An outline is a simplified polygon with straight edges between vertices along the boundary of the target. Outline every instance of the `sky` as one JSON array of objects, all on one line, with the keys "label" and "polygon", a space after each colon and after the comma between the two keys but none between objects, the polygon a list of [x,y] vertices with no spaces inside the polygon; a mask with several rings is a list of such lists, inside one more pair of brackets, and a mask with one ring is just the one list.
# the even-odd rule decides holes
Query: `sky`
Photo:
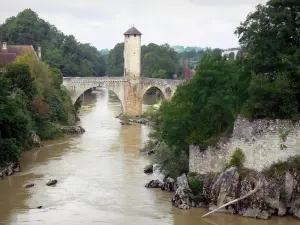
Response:
[{"label": "sky", "polygon": [[0,0],[0,24],[4,23],[8,17],[15,16],[24,9],[30,8],[35,11],[40,17],[54,25],[65,34],[73,34],[77,40],[83,43],[89,43],[99,49],[112,48],[124,39],[123,33],[133,25],[142,33],[142,44],[146,44],[150,43],[176,45],[218,48],[224,49],[238,46],[238,37],[234,35],[234,31],[241,21],[244,21],[248,13],[255,10],[255,6],[260,3],[263,4],[268,0],[46,0],[16,0],[12,1],[4,0]]}]

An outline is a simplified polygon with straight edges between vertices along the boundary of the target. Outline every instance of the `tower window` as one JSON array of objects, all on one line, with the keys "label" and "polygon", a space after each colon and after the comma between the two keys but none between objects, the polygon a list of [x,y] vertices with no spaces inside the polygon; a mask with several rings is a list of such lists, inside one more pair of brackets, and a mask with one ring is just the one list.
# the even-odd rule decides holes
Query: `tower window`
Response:
[{"label": "tower window", "polygon": [[134,34],[134,37],[136,37],[136,34]]}]

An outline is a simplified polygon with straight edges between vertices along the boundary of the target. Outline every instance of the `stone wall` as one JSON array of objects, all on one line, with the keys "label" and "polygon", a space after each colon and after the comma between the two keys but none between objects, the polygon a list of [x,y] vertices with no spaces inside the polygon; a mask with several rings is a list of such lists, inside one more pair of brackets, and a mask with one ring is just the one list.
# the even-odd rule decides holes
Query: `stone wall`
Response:
[{"label": "stone wall", "polygon": [[236,147],[238,147],[245,153],[245,161],[244,166],[247,168],[262,171],[263,169],[280,160],[284,161],[285,160],[292,156],[300,155],[300,122],[292,123],[291,121],[283,120],[277,120],[273,121],[269,120],[255,120],[251,122],[244,118],[239,117],[235,122],[232,135],[228,140],[219,141],[215,147],[210,147],[206,150],[202,150],[197,146],[191,144],[189,151],[189,167],[191,172],[196,172],[200,174],[204,174],[210,172],[219,172],[224,169],[225,165],[229,160]]}]

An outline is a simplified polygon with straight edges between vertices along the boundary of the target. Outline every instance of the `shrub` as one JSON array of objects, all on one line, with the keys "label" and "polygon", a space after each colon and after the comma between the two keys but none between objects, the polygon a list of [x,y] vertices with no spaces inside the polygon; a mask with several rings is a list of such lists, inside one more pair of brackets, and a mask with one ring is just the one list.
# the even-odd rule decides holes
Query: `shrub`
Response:
[{"label": "shrub", "polygon": [[203,189],[203,185],[202,181],[198,178],[197,178],[196,174],[190,173],[189,172],[188,178],[188,182],[191,189],[194,195],[198,195],[198,194],[202,193]]},{"label": "shrub", "polygon": [[238,168],[238,169],[242,169],[243,167],[243,165],[245,161],[245,156],[242,150],[238,147],[237,147],[233,153],[229,162],[230,163],[227,163],[226,167],[229,167],[234,166]]},{"label": "shrub", "polygon": [[183,173],[187,173],[188,171],[188,157],[186,153],[184,152],[177,152],[170,148],[163,142],[161,142],[156,146],[152,161],[155,163],[159,164],[161,168],[161,171],[167,175],[168,175],[173,178],[175,178],[179,176]]}]

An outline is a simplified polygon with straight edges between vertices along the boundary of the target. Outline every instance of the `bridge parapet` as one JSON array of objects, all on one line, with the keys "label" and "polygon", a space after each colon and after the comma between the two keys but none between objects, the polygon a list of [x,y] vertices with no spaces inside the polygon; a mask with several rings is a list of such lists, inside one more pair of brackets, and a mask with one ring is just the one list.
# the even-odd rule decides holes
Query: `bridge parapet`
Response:
[{"label": "bridge parapet", "polygon": [[83,84],[100,83],[110,82],[114,83],[121,82],[125,82],[125,81],[124,77],[64,77],[63,79],[63,83],[66,84]]},{"label": "bridge parapet", "polygon": [[164,85],[177,86],[183,83],[185,81],[181,80],[167,79],[150,78],[142,78],[141,81],[141,83],[149,85]]}]

